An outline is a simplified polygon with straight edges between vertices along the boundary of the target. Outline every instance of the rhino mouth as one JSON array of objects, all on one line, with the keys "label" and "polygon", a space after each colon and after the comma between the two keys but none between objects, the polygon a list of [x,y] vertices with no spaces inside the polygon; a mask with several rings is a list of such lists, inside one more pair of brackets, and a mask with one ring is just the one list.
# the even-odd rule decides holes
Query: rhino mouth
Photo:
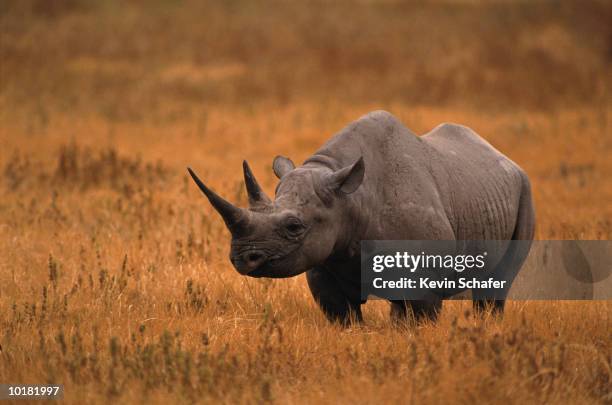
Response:
[{"label": "rhino mouth", "polygon": [[278,273],[276,265],[283,260],[286,256],[277,258],[272,258],[263,263],[259,266],[245,275],[256,278],[266,277],[271,278],[279,278],[288,277]]},{"label": "rhino mouth", "polygon": [[250,272],[246,274],[247,276],[255,278],[270,277],[268,268],[267,263],[264,263],[257,268]]},{"label": "rhino mouth", "polygon": [[[267,277],[268,278],[286,278],[294,276],[302,272],[292,268],[290,264],[286,264],[291,255],[295,252],[291,251],[287,255],[272,257],[245,275],[250,277],[257,278]],[[292,270],[294,271],[286,271],[288,270]]]}]

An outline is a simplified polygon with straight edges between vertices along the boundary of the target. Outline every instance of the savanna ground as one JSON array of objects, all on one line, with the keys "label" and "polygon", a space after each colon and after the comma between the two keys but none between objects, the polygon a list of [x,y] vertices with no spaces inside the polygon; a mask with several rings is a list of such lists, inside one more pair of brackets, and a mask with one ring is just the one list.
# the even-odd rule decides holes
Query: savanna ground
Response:
[{"label": "savanna ground", "polygon": [[345,329],[327,323],[311,298],[303,276],[285,280],[247,279],[238,275],[227,260],[229,235],[221,221],[187,177],[185,167],[191,164],[212,188],[236,203],[246,204],[240,161],[247,158],[269,195],[276,185],[270,166],[276,153],[302,161],[333,133],[371,109],[389,109],[418,134],[448,120],[470,126],[523,167],[531,177],[537,213],[539,239],[608,239],[612,236],[611,133],[612,6],[609,1],[431,1],[253,2],[31,0],[0,3],[0,231],[0,383],[65,383],[65,401],[73,403],[195,401],[305,403],[372,403],[379,402],[610,403],[612,378],[611,302],[510,302],[504,319],[474,319],[468,302],[447,302],[438,324],[391,326],[384,301],[366,305],[366,325]]}]

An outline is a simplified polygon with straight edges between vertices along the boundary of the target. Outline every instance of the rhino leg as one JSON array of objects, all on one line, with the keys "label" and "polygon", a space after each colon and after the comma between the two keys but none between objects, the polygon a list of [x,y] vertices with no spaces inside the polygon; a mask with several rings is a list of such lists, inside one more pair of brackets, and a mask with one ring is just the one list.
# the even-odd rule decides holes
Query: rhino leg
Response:
[{"label": "rhino leg", "polygon": [[473,290],[473,308],[478,315],[490,310],[494,315],[499,315],[503,314],[505,304],[505,300],[509,291],[511,284],[523,265],[528,255],[534,235],[535,222],[533,205],[532,203],[530,185],[526,175],[522,174],[522,186],[518,212],[515,227],[512,238],[513,242],[511,246],[502,259],[500,263],[495,270],[495,279],[503,280],[507,280],[508,284],[508,288],[499,294],[495,299],[479,297]]},{"label": "rhino leg", "polygon": [[363,321],[359,297],[350,297],[345,291],[337,279],[333,277],[331,273],[322,268],[314,268],[306,273],[307,282],[313,297],[329,320],[333,322],[338,322],[347,327],[354,322],[358,323]]},{"label": "rhino leg", "polygon": [[392,321],[399,323],[404,322],[412,317],[418,324],[424,321],[436,321],[439,313],[442,307],[442,301],[439,299],[432,299],[430,300],[395,301],[391,301],[391,315]]}]

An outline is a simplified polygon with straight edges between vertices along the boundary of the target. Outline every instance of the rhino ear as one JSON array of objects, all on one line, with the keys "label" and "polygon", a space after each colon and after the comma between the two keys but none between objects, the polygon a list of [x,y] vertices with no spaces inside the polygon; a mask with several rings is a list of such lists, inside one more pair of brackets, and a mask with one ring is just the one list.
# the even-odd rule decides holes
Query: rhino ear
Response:
[{"label": "rhino ear", "polygon": [[328,184],[331,189],[339,191],[345,194],[350,194],[357,190],[361,184],[363,180],[365,172],[365,166],[363,158],[362,156],[353,164],[343,168],[333,173],[328,180]]},{"label": "rhino ear", "polygon": [[273,170],[277,178],[281,178],[289,172],[295,169],[294,163],[288,158],[283,156],[275,156],[273,163]]}]

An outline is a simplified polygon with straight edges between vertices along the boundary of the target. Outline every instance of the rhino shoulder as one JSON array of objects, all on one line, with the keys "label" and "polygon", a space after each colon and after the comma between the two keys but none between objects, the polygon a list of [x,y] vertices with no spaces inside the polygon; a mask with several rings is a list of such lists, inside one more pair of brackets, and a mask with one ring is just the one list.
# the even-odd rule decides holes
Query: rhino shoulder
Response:
[{"label": "rhino shoulder", "polygon": [[473,130],[466,126],[459,124],[447,122],[441,124],[437,126],[432,130],[428,133],[423,136],[428,137],[440,137],[458,140],[473,141],[479,141],[489,144],[484,139]]},{"label": "rhino shoulder", "polygon": [[383,110],[376,110],[366,114],[353,123],[351,132],[359,134],[364,138],[372,141],[384,143],[393,139],[400,139],[404,141],[408,139],[418,140],[416,134],[407,128],[395,115]]},{"label": "rhino shoulder", "polygon": [[388,121],[399,122],[399,119],[389,112],[384,110],[375,110],[366,114],[359,119],[363,119],[372,120],[383,122]]}]

